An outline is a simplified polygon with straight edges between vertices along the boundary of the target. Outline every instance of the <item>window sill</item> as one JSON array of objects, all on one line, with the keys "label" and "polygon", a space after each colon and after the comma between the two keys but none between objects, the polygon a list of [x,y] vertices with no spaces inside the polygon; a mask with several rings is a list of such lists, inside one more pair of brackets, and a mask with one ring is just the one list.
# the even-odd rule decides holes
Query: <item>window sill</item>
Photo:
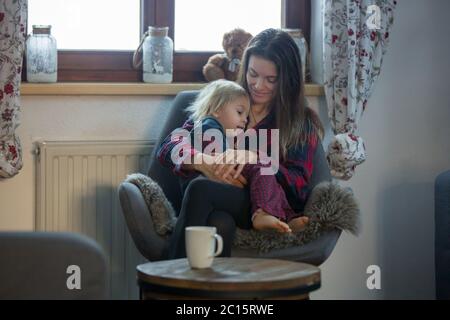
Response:
[{"label": "window sill", "polygon": [[[21,86],[21,95],[161,95],[168,96],[176,95],[178,92],[186,90],[197,90],[204,87],[206,83],[182,83],[160,84],[136,83],[109,83],[101,82],[97,83],[79,82],[41,83],[31,83],[23,82]],[[324,90],[322,85],[312,84],[305,84],[305,96],[324,96]]]}]

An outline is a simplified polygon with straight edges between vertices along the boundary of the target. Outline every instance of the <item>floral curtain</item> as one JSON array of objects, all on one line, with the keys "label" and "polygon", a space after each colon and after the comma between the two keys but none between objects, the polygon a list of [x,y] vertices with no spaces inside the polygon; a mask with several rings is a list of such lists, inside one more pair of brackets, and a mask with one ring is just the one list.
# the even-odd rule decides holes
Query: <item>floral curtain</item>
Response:
[{"label": "floral curtain", "polygon": [[20,86],[22,65],[24,49],[24,44],[26,36],[27,0],[1,0],[0,3],[0,178],[9,178],[17,174],[22,167],[22,151],[20,141],[15,131],[19,124],[20,98]]},{"label": "floral curtain", "polygon": [[365,161],[366,157],[366,152],[363,139],[355,134],[358,127],[358,123],[366,107],[374,85],[380,73],[382,62],[389,40],[389,33],[393,23],[394,10],[397,4],[395,0],[324,0],[324,60],[325,90],[330,122],[335,135],[328,147],[327,156],[331,171],[334,177],[347,180],[353,176],[356,166]]}]

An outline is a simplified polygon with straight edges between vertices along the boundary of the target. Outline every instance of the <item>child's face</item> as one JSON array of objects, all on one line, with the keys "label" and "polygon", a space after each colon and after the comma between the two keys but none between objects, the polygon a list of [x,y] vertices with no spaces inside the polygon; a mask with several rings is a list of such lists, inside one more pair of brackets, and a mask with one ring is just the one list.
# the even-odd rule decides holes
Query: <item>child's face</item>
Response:
[{"label": "child's face", "polygon": [[213,114],[221,124],[225,130],[230,129],[240,129],[244,130],[246,125],[250,107],[249,99],[246,97],[240,97],[223,106],[217,111],[213,113]]}]

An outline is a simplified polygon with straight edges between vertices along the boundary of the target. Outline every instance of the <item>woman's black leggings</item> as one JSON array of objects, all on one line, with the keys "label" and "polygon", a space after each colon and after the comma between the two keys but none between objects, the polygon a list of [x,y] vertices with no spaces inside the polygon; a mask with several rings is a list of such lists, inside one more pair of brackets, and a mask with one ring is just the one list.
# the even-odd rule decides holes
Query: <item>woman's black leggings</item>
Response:
[{"label": "woman's black leggings", "polygon": [[208,179],[203,176],[199,176],[191,181],[186,190],[183,198],[181,210],[173,233],[171,237],[167,254],[169,259],[174,259],[186,257],[185,242],[185,228],[188,226],[215,226],[218,232],[223,238],[224,245],[221,256],[230,256],[233,239],[235,234],[236,226],[245,229],[249,229],[252,227],[250,213],[250,200],[248,188],[239,188],[234,186],[213,181]]}]

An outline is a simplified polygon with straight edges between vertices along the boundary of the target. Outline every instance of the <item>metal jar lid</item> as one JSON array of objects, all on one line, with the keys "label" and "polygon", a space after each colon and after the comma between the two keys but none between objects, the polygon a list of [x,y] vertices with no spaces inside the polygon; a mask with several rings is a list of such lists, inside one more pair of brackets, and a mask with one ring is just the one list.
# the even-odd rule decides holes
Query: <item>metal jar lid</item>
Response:
[{"label": "metal jar lid", "polygon": [[51,32],[51,25],[34,25],[32,26],[33,30],[33,34],[48,34],[48,36]]},{"label": "metal jar lid", "polygon": [[169,27],[159,27],[149,26],[148,28],[148,32],[151,36],[155,36],[164,37],[168,36],[168,33]]}]

